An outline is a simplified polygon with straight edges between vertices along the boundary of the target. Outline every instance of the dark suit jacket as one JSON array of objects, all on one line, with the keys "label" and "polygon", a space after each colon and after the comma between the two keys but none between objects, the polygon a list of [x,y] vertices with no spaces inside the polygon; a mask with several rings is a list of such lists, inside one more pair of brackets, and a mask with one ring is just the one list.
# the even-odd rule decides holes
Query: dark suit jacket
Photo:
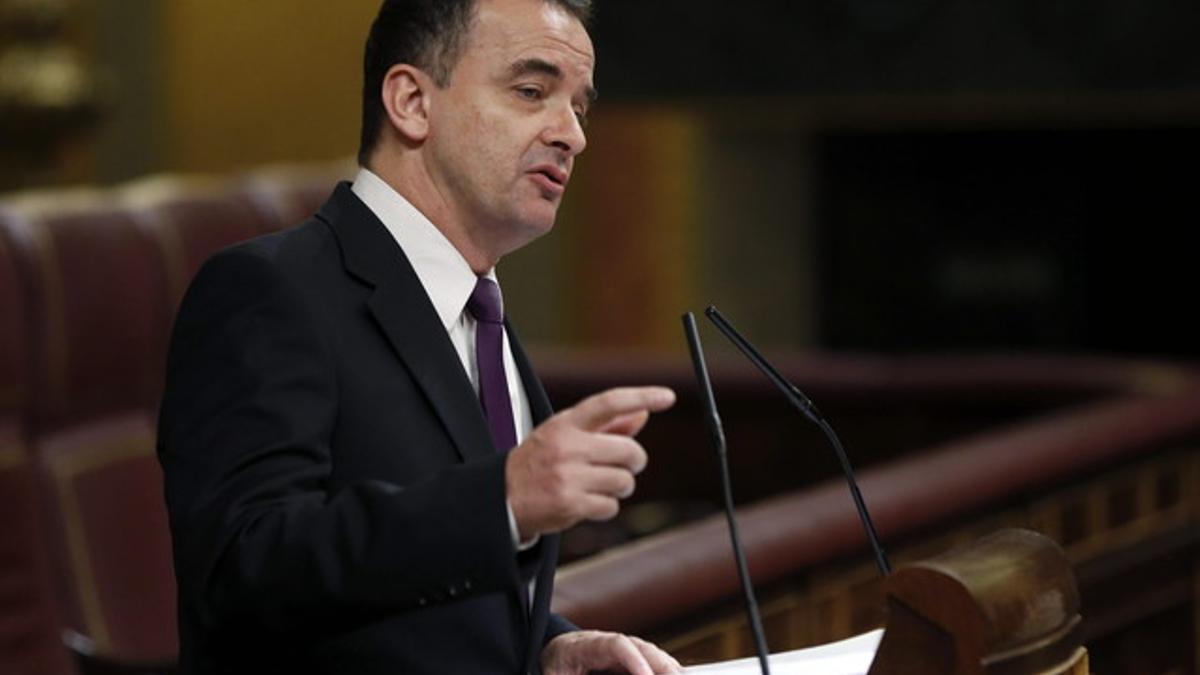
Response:
[{"label": "dark suit jacket", "polygon": [[[548,612],[558,537],[542,538],[536,596],[530,613],[521,605],[525,584],[520,578],[505,507],[504,455],[494,448],[475,393],[431,303],[401,249],[369,209],[343,183],[316,217],[296,227],[227,249],[204,265],[185,297],[174,328],[159,434],[179,586],[181,661],[184,673],[523,673],[536,670],[539,651],[548,639],[574,627]],[[512,331],[509,336],[536,423],[551,414],[547,399]]]}]

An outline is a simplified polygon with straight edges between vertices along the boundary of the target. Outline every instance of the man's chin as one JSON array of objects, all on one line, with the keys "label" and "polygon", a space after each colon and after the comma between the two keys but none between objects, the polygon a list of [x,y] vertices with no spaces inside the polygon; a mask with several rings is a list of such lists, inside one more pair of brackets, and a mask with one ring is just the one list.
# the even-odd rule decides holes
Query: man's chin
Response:
[{"label": "man's chin", "polygon": [[532,223],[528,223],[523,230],[526,236],[526,242],[532,241],[547,234],[553,229],[555,219],[551,218],[549,220]]},{"label": "man's chin", "polygon": [[553,228],[555,221],[555,211],[549,211],[545,213],[523,213],[511,221],[505,229],[509,235],[508,240],[504,246],[504,255],[511,253],[550,232]]},{"label": "man's chin", "polygon": [[537,238],[552,230],[557,217],[558,207],[558,201],[543,200],[541,203],[533,205],[522,213],[522,223],[521,230],[530,234],[531,238]]}]

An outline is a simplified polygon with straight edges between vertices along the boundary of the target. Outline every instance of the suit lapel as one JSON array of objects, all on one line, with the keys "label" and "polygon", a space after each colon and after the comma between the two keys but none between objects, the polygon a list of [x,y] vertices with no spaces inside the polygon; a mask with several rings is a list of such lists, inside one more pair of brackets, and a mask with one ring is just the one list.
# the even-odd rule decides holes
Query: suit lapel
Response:
[{"label": "suit lapel", "polygon": [[378,218],[352,193],[348,183],[341,183],[318,215],[333,229],[342,248],[343,262],[348,272],[375,288],[366,305],[377,324],[435,409],[443,426],[464,460],[483,458],[495,452],[491,437],[473,388],[434,308],[407,258]]}]

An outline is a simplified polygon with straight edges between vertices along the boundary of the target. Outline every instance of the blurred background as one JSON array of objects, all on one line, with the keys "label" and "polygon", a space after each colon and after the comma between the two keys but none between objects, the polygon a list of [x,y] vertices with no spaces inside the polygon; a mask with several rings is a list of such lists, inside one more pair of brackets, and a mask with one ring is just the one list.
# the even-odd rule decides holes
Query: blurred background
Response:
[{"label": "blurred background", "polygon": [[[749,654],[723,531],[710,528],[720,492],[679,326],[679,314],[715,304],[816,400],[847,443],[894,561],[917,560],[1007,526],[1032,527],[1062,544],[1080,581],[1086,643],[1103,673],[1195,673],[1200,657],[1200,322],[1195,321],[1200,128],[1200,4],[1191,0],[595,0],[598,103],[555,231],[500,263],[507,304],[556,406],[619,383],[662,382],[681,392],[675,410],[655,418],[641,437],[654,458],[618,520],[575,528],[563,538],[564,563],[606,553],[560,573],[558,610],[590,626],[643,633],[694,660]],[[0,672],[62,674],[72,672],[170,672],[175,651],[173,575],[153,442],[169,318],[197,265],[219,246],[304,219],[323,200],[334,177],[351,177],[359,132],[362,44],[378,0],[0,0]],[[716,336],[705,329],[751,550],[773,649],[829,642],[881,624],[882,591],[825,440]],[[70,628],[71,661],[58,638]]]},{"label": "blurred background", "polygon": [[[1078,350],[1192,357],[1200,347],[1200,329],[1190,316],[1195,201],[1191,187],[1200,119],[1200,5],[1182,0],[1025,0],[986,4],[967,0],[836,0],[719,2],[610,0],[599,3],[594,28],[601,100],[589,129],[590,140],[555,233],[505,262],[501,273],[528,341],[545,344],[679,350],[678,312],[717,303],[767,346],[900,352],[942,349]],[[267,164],[351,157],[357,145],[361,46],[376,1],[263,0],[252,3],[223,0],[3,0],[0,4],[0,188],[118,182],[157,172],[224,173]]]}]

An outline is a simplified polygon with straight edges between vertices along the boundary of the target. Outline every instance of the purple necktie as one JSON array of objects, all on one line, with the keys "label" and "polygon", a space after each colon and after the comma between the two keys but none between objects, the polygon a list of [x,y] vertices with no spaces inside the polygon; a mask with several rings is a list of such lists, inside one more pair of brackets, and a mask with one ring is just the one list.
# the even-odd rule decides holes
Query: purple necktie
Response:
[{"label": "purple necktie", "polygon": [[501,293],[498,285],[491,279],[480,277],[467,303],[467,309],[476,320],[476,359],[478,371],[480,401],[496,448],[503,453],[516,446],[516,435],[503,358],[503,310]]}]

